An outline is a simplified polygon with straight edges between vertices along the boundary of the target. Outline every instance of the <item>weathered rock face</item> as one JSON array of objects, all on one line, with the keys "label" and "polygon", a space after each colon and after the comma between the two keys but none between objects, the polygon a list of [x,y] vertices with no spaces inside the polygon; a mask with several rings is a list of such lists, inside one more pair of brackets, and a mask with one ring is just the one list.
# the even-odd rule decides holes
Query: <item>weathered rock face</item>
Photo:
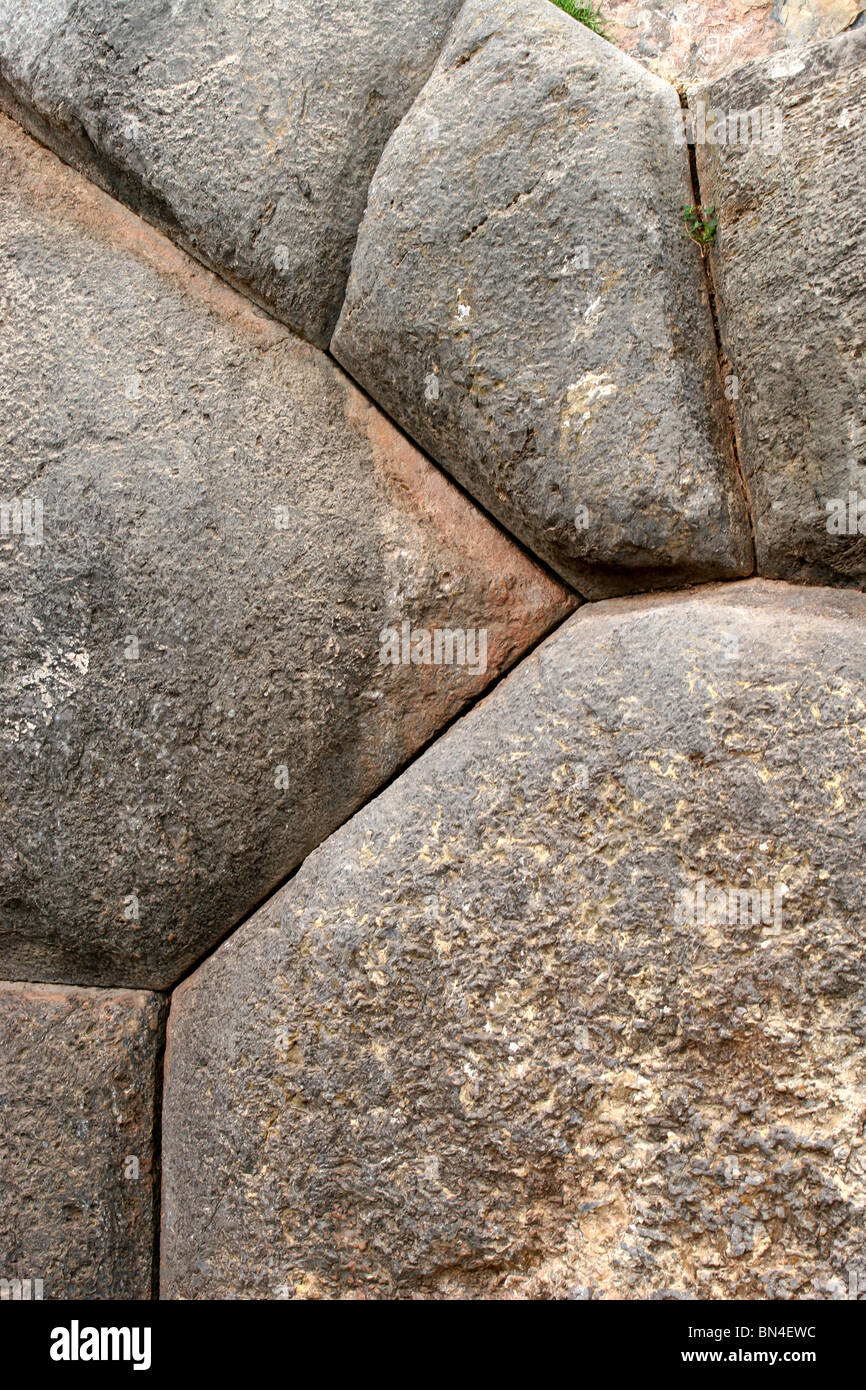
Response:
[{"label": "weathered rock face", "polygon": [[[574,606],[568,597],[404,441],[322,353],[305,346],[0,117],[0,299],[4,310],[0,342],[0,491],[5,582],[0,593],[0,728],[4,765],[0,826],[0,973],[8,977],[157,987],[171,983],[512,660]],[[457,630],[453,645],[436,654],[380,635],[405,623],[414,631]]]},{"label": "weathered rock face", "polygon": [[837,34],[853,23],[862,7],[862,0],[797,0],[793,3],[780,4],[774,0],[604,0],[603,11],[610,21],[609,31],[614,42],[641,62],[674,83],[712,79],[749,61],[773,52]]},{"label": "weathered rock face", "polygon": [[321,346],[326,346],[338,314],[367,187],[384,144],[431,69],[460,0],[303,0],[211,0],[208,4],[143,0],[128,6],[109,0],[40,0],[39,5],[0,0],[0,102],[38,137],[268,306],[294,330]]},{"label": "weathered rock face", "polygon": [[587,597],[749,572],[753,561],[744,502],[731,460],[700,253],[684,236],[680,212],[692,196],[677,93],[545,0],[468,0],[426,88],[390,141],[376,173],[354,257],[347,297],[332,345],[333,353],[400,424],[507,527]]},{"label": "weathered rock face", "polygon": [[144,1299],[152,1296],[156,1162],[154,1132],[159,1054],[162,1046],[165,1004],[158,996],[145,992],[95,990],[0,982],[0,1190],[0,1279],[8,1280],[7,1297],[56,1299]]},{"label": "weathered rock face", "polygon": [[645,1296],[668,1289],[702,1297],[822,1297],[845,1293],[851,1269],[866,1275],[866,1149],[863,1136],[864,914],[859,849],[866,831],[866,597],[752,581],[684,595],[585,606],[387,790],[311,856],[291,882],[175,992],[170,1016],[166,1076],[162,1293],[171,1297],[387,1296]]},{"label": "weathered rock face", "polygon": [[[866,257],[860,227],[866,194],[863,142],[866,125],[866,28],[799,52],[753,64],[689,95],[694,112],[703,105],[705,138],[696,122],[696,151],[703,202],[719,209],[720,231],[712,263],[718,289],[723,340],[739,382],[738,408],[742,463],[753,490],[759,573],[809,582],[864,586],[866,571]],[[751,111],[753,124],[730,121]]]}]

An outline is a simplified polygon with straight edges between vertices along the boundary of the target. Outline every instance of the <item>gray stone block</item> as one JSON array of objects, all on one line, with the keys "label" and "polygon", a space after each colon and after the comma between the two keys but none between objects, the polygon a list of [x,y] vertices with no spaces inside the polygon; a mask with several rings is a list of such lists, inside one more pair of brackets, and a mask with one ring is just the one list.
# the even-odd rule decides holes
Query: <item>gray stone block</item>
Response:
[{"label": "gray stone block", "polygon": [[700,252],[685,238],[681,215],[692,194],[679,100],[673,88],[545,0],[468,0],[431,78],[391,140],[376,171],[355,252],[346,300],[331,347],[335,355],[398,423],[516,535],[586,597],[748,574],[752,568],[751,540],[743,495],[733,464]]},{"label": "gray stone block", "polygon": [[155,994],[0,982],[0,1282],[4,1299],[147,1299],[152,1296],[158,1156],[154,1138],[166,1002]]},{"label": "gray stone block", "polygon": [[134,6],[107,0],[0,0],[0,104],[64,157],[276,313],[292,330],[325,347],[338,315],[367,188],[383,146],[431,70],[459,0],[229,0],[137,0]]},{"label": "gray stone block", "polygon": [[[322,353],[304,344],[0,117],[0,491],[4,580],[0,596],[0,742],[5,770],[0,816],[0,975],[77,983],[163,987],[177,979],[471,699],[574,606],[574,601],[415,451]],[[424,634],[455,630],[468,644],[440,651],[402,650],[403,623]],[[381,634],[399,632],[394,664],[383,664]]]},{"label": "gray stone block", "polygon": [[723,341],[739,384],[738,415],[742,463],[753,493],[759,574],[805,582],[863,587],[866,582],[866,255],[861,226],[866,198],[866,28],[748,66],[689,95],[696,117],[702,104],[705,136],[695,145],[703,202],[717,206],[721,227],[711,262],[718,290]]},{"label": "gray stone block", "polygon": [[403,775],[309,858],[294,879],[175,991],[167,1036],[162,1292],[169,1297],[565,1297],[576,1288],[598,1297],[821,1298],[866,1266],[866,1150],[862,1131],[865,915],[859,849],[866,833],[866,596],[753,581],[678,595],[586,605]]}]

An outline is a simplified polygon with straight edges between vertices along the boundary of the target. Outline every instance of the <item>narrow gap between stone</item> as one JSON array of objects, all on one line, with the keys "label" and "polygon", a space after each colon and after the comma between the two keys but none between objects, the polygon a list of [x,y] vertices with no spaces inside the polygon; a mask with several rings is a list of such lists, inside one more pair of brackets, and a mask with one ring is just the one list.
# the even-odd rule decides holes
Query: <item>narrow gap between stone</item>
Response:
[{"label": "narrow gap between stone", "polygon": [[494,527],[508,538],[511,543],[553,582],[577,598],[581,604],[592,601],[582,594],[512,532],[439,463],[424,451],[414,439],[392,418],[381,404],[347,370],[332,354],[330,348],[322,350],[330,362],[411,447],[436,469],[457,491],[460,495]]},{"label": "narrow gap between stone", "polygon": [[152,1124],[152,1209],[153,1231],[152,1262],[150,1289],[151,1301],[158,1301],[160,1296],[162,1191],[162,1123],[168,1018],[170,1007],[170,996],[164,995],[160,1046],[154,1060],[154,1110]]},{"label": "narrow gap between stone", "polygon": [[442,725],[430,735],[426,741],[373,792],[328,833],[324,840],[315,845],[287,875],[265,891],[253,906],[243,913],[207,951],[184,971],[171,984],[153,991],[169,998],[178,987],[183,983],[274,896],[290,882],[320,845],[335,835],[370,804],[381,796],[419,760],[437,742],[458,722],[470,714],[479,703],[484,700],[521,664],[533,655],[536,650],[559,630],[579,610],[575,609],[555,621],[528,646],[517,653],[489,684],[471,698]]},{"label": "narrow gap between stone", "polygon": [[[723,343],[718,310],[718,301],[711,263],[711,252],[708,248],[702,260],[715,343],[720,386],[731,446],[732,457],[744,499],[752,547],[752,574],[756,573],[757,557],[757,544],[752,493],[742,466],[735,409],[725,394],[726,368],[731,365]],[[694,208],[703,209],[695,146],[687,141],[686,144]],[[681,107],[685,113],[689,111],[688,97],[684,88],[677,89]]]},{"label": "narrow gap between stone", "polygon": [[[151,1297],[158,1301],[160,1289],[162,1194],[162,1118],[165,1082],[165,1057],[170,1005],[173,992],[292,880],[317,846],[287,875],[269,888],[224,934],[171,984],[152,991],[165,1000],[161,1042],[155,1059],[153,1135],[153,1215],[154,1225]],[[499,672],[495,679],[462,707],[424,742],[411,758],[396,769],[384,783],[330,832],[328,839],[408,771],[440,738],[492,693],[504,679],[574,615],[572,611],[555,622]],[[466,500],[550,578],[583,603],[585,598],[480,504],[465,488],[422,450],[326,349],[318,349],[429,463],[452,484]],[[292,336],[292,331],[241,285],[224,277],[212,264],[200,258],[152,222],[141,210],[132,206],[131,211],[153,229],[156,235],[166,237],[206,270],[227,285]],[[705,269],[720,375],[723,370],[724,354],[718,320],[715,291],[710,267],[705,257]],[[734,460],[744,493],[754,551],[754,530],[750,492],[741,468],[734,422],[728,414]],[[22,126],[26,135],[93,184],[86,173],[66,159],[55,147],[46,144],[31,129]],[[694,148],[688,147],[692,186],[696,203],[700,206],[700,192]],[[101,191],[122,207],[128,206],[103,187]],[[681,93],[681,103],[687,109],[686,97]],[[685,589],[697,586],[686,584]]]},{"label": "narrow gap between stone", "polygon": [[[162,1043],[156,1058],[155,1107],[153,1136],[154,1174],[154,1236],[153,1247],[152,1298],[158,1301],[160,1294],[162,1198],[162,1119],[165,1084],[165,1059],[168,1023],[173,992],[241,928],[277,893],[287,886],[315,850],[316,846],[282,880],[272,887],[242,916],[238,919],[212,947],[169,986],[155,992],[164,997],[166,1010],[163,1024]],[[460,720],[466,716],[543,643],[573,616],[573,611],[555,622],[528,647],[517,654],[509,665],[503,668],[497,677],[458,711],[424,743],[408,761],[397,769],[379,788],[332,830],[327,838],[337,833],[372,801],[384,793],[396,781]]]}]

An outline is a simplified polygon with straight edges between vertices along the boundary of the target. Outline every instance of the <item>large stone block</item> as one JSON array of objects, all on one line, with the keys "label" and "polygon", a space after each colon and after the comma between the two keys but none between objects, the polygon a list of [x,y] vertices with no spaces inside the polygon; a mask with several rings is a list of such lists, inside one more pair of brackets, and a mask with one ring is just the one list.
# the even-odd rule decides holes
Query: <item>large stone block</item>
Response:
[{"label": "large stone block", "polygon": [[335,355],[401,425],[503,523],[587,597],[750,572],[753,558],[744,501],[732,462],[700,254],[682,233],[681,208],[693,198],[676,91],[546,0],[468,0],[430,80],[389,143],[377,169],[355,252],[347,296],[332,345]]},{"label": "large stone block", "polygon": [[862,0],[802,0],[781,4],[776,0],[604,0],[602,9],[609,22],[609,32],[616,43],[653,70],[676,84],[712,79],[743,65],[746,61],[837,34],[853,23],[862,7]]},{"label": "large stone block", "polygon": [[717,206],[721,228],[711,260],[718,290],[722,339],[739,382],[738,414],[742,464],[753,491],[759,574],[808,582],[863,586],[866,581],[866,256],[861,226],[866,197],[866,27],[837,38],[748,66],[689,95],[695,115],[696,154],[703,201]]},{"label": "large stone block", "polygon": [[[302,343],[0,117],[0,490],[4,576],[0,594],[0,730],[4,767],[0,820],[0,971],[5,977],[160,987],[173,982],[492,679],[575,603],[414,450],[319,351]],[[406,623],[419,632],[458,631],[450,652],[381,644],[381,633]]]},{"label": "large stone block", "polygon": [[325,347],[338,315],[365,193],[383,146],[431,70],[459,0],[231,0],[137,0],[133,6],[112,0],[0,0],[0,104],[59,153],[277,313],[295,332]]},{"label": "large stone block", "polygon": [[0,1278],[3,1297],[39,1299],[146,1299],[152,1297],[157,1155],[154,1140],[165,1005],[155,994],[0,982]]},{"label": "large stone block", "polygon": [[180,1297],[391,1296],[648,1296],[666,1291],[710,1298],[842,1297],[866,1275],[866,1155],[862,1119],[866,978],[861,853],[866,827],[866,596],[753,581],[681,595],[586,605],[385,792],[315,852],[287,886],[175,991],[169,1020],[164,1121],[163,1294]]}]

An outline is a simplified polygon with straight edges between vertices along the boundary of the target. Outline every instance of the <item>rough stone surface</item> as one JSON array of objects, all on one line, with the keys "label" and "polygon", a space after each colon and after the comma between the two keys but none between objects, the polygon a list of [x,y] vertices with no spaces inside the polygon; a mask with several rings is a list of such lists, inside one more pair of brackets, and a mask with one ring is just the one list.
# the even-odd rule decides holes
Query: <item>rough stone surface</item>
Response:
[{"label": "rough stone surface", "polygon": [[[703,202],[719,209],[720,231],[712,262],[719,297],[722,338],[740,384],[738,406],[741,462],[753,490],[759,574],[808,582],[863,586],[866,575],[866,420],[866,252],[860,226],[866,199],[866,28],[862,29],[793,54],[753,64],[689,95],[693,109],[703,103],[708,139],[699,140],[696,149]],[[743,113],[763,108],[762,138],[711,144],[722,127],[713,113]],[[829,532],[839,510],[845,513],[841,531]]]},{"label": "rough stone surface", "polygon": [[[568,1296],[846,1297],[850,1275],[866,1276],[866,1144],[863,1131],[864,915],[860,853],[866,831],[866,596],[753,581],[679,595],[587,605],[300,868],[299,875],[174,992],[166,1072],[162,1293],[182,1297]],[[782,892],[756,925],[744,906],[684,909],[703,890]]]},{"label": "rough stone surface", "polygon": [[[0,975],[85,984],[160,986],[173,982],[494,677],[572,607],[574,602],[407,444],[325,356],[297,339],[0,117],[0,488],[4,582],[0,595],[0,733],[4,770],[0,815]],[[380,663],[380,632],[407,620],[414,629],[485,629],[488,663],[404,666]]]},{"label": "rough stone surface", "polygon": [[7,1297],[41,1296],[33,1281],[41,1279],[43,1299],[146,1299],[152,1294],[156,1166],[154,1131],[165,1005],[155,994],[0,982],[0,1279],[31,1281],[30,1287],[9,1285]]},{"label": "rough stone surface", "polygon": [[347,297],[332,345],[335,355],[402,426],[505,525],[587,597],[751,572],[752,556],[744,501],[732,461],[700,254],[684,235],[680,212],[692,195],[678,98],[673,89],[545,0],[468,0],[426,88],[390,141],[376,173],[354,256]]},{"label": "rough stone surface", "polygon": [[859,0],[746,0],[604,0],[603,11],[610,21],[610,37],[619,46],[660,75],[675,83],[712,79],[755,58],[837,34],[855,22],[863,7]]},{"label": "rough stone surface", "polygon": [[37,136],[191,250],[269,306],[295,331],[324,347],[340,308],[353,245],[370,178],[385,142],[429,73],[460,0],[246,0],[136,0],[135,5],[102,0],[0,0],[0,102]]}]

